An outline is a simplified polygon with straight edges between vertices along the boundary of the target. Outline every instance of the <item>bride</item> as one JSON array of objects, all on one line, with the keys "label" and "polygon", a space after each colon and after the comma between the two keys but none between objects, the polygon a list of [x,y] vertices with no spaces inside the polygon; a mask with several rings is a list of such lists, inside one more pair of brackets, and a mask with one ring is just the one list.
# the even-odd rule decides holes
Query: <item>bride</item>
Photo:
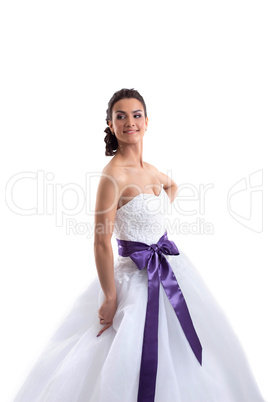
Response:
[{"label": "bride", "polygon": [[[109,101],[106,118],[107,126],[105,130],[106,156],[114,156],[103,169],[97,192],[95,210],[94,252],[98,276],[80,296],[49,342],[19,391],[13,402],[175,402],[264,402],[242,347],[227,318],[201,277],[198,271],[182,250],[176,237],[172,241],[167,229],[167,207],[176,197],[178,186],[172,179],[147,162],[143,161],[143,138],[148,126],[147,110],[144,100],[137,90],[123,88],[115,93]],[[114,235],[119,249],[115,256],[111,241]]]}]

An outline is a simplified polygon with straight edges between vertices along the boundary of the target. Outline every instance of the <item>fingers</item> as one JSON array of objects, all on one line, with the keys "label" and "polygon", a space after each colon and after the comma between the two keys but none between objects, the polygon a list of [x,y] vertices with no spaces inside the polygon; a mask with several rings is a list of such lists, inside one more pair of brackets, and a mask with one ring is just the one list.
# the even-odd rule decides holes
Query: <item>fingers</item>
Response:
[{"label": "fingers", "polygon": [[107,329],[112,325],[112,322],[108,322],[110,323],[107,323],[103,329],[98,333],[97,338],[99,336]]},{"label": "fingers", "polygon": [[106,319],[102,318],[104,317],[99,314],[98,316],[100,319],[100,324],[103,324],[101,325],[106,324],[110,323],[111,322],[106,320],[108,319],[104,320]]},{"label": "fingers", "polygon": [[105,320],[102,316],[99,315],[101,325],[102,324],[108,324],[110,321]]},{"label": "fingers", "polygon": [[107,321],[103,320],[105,319],[101,319],[100,322],[101,325],[105,325],[111,322]]},{"label": "fingers", "polygon": [[98,314],[99,319],[100,319],[100,323],[103,323],[101,321],[104,321],[104,317],[102,315]]}]

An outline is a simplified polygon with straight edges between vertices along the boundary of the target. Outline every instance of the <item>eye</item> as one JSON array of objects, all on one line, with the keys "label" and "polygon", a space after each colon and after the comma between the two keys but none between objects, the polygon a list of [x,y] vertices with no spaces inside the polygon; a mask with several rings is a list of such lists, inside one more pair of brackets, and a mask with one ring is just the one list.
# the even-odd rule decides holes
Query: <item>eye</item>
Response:
[{"label": "eye", "polygon": [[[121,120],[121,119],[125,117],[126,116],[121,115],[117,115],[117,119]],[[143,116],[140,114],[135,114],[134,117],[136,117],[136,116],[140,118],[141,117]]]}]

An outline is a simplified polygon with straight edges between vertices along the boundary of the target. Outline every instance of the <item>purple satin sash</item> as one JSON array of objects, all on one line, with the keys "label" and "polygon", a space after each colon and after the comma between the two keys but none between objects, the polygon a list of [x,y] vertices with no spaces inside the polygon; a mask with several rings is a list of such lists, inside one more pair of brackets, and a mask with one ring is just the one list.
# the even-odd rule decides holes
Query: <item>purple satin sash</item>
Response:
[{"label": "purple satin sash", "polygon": [[186,302],[177,281],[173,271],[164,254],[169,255],[180,255],[179,251],[175,243],[167,238],[167,230],[156,244],[149,245],[145,243],[140,242],[116,239],[118,243],[118,252],[120,256],[129,257],[134,261],[140,271],[147,266],[148,278],[148,298],[144,331],[142,353],[139,383],[138,402],[154,402],[156,380],[158,359],[158,324],[159,302],[159,296],[160,280],[173,307],[192,350],[201,366],[202,364],[202,347],[192,322]]}]

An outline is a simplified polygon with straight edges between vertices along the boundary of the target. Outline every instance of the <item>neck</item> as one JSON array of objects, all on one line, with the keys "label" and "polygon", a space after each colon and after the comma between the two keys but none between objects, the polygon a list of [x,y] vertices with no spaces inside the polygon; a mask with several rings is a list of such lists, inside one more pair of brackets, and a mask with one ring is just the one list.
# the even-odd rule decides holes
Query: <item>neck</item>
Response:
[{"label": "neck", "polygon": [[144,167],[144,164],[142,156],[143,152],[142,144],[142,140],[141,142],[134,144],[129,144],[119,143],[118,146],[117,152],[115,156],[118,161],[124,165],[131,166],[137,166]]}]

